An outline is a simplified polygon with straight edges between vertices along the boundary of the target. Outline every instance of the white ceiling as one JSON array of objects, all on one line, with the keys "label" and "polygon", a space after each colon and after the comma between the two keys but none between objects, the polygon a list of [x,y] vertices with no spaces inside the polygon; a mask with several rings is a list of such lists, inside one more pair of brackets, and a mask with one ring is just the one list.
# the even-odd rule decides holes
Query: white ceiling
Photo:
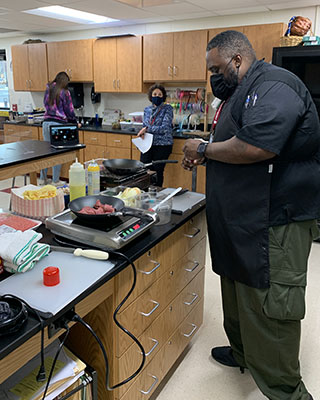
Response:
[{"label": "white ceiling", "polygon": [[[0,0],[0,38],[22,34],[49,33],[127,25],[169,21],[226,15],[232,15],[246,13],[285,9],[304,6],[305,7],[318,5],[318,0],[276,0],[226,0],[222,1],[212,0],[89,0]],[[97,14],[121,20],[107,24],[80,24],[22,13],[24,11],[49,5],[62,5],[79,10]]]}]

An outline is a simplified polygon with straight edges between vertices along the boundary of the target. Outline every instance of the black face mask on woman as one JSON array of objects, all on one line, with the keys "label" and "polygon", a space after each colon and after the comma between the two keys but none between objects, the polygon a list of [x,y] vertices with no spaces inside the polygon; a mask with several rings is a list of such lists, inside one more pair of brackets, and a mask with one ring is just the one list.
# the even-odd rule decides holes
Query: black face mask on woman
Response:
[{"label": "black face mask on woman", "polygon": [[152,96],[152,103],[157,106],[160,106],[158,105],[162,104],[163,100],[163,97],[156,96]]},{"label": "black face mask on woman", "polygon": [[214,96],[222,100],[227,100],[234,92],[238,84],[238,79],[239,67],[237,67],[237,72],[230,68],[229,71],[229,75],[227,79],[225,78],[223,73],[211,75],[210,80],[211,87],[213,92]]}]

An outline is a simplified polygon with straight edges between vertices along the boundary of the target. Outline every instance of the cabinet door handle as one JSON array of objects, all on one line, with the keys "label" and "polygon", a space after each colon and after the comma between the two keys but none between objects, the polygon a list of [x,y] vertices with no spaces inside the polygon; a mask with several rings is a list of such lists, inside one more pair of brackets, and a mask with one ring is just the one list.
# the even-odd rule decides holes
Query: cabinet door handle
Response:
[{"label": "cabinet door handle", "polygon": [[114,78],[113,83],[113,88],[116,89],[116,81]]},{"label": "cabinet door handle", "polygon": [[158,382],[159,380],[156,376],[152,375],[148,375],[151,376],[154,380],[154,381],[150,387],[147,391],[140,390],[141,393],[145,395],[148,395],[153,389]]},{"label": "cabinet door handle", "polygon": [[173,75],[177,76],[175,75],[177,75],[177,71],[178,69],[175,65],[173,68]]},{"label": "cabinet door handle", "polygon": [[168,75],[171,76],[172,76],[172,67],[170,66],[168,66]]},{"label": "cabinet door handle", "polygon": [[32,80],[29,80],[29,87],[31,90],[32,86]]},{"label": "cabinet door handle", "polygon": [[191,293],[192,296],[194,296],[191,302],[184,302],[184,304],[189,306],[193,304],[197,299],[199,297],[198,294],[194,293]]},{"label": "cabinet door handle", "polygon": [[160,303],[153,300],[150,301],[155,304],[154,308],[148,313],[140,312],[140,314],[146,317],[148,317],[159,307]]},{"label": "cabinet door handle", "polygon": [[186,334],[184,334],[182,335],[188,338],[192,336],[195,331],[196,331],[197,327],[195,324],[191,324],[191,325],[193,328],[190,333]]},{"label": "cabinet door handle", "polygon": [[120,89],[120,81],[118,78],[117,83],[117,88]]},{"label": "cabinet door handle", "polygon": [[200,233],[201,229],[197,228],[191,228],[196,231],[192,234],[184,234],[184,236],[189,238],[193,238]]},{"label": "cabinet door handle", "polygon": [[159,268],[161,264],[155,261],[151,260],[151,263],[155,264],[155,267],[149,271],[137,270],[141,273],[146,275],[150,275],[151,274]]},{"label": "cabinet door handle", "polygon": [[193,272],[200,264],[199,262],[195,261],[193,262],[194,264],[192,268],[185,268],[185,271],[189,272]]},{"label": "cabinet door handle", "polygon": [[26,80],[26,89],[28,89],[28,80]]},{"label": "cabinet door handle", "polygon": [[145,355],[146,357],[150,355],[155,349],[158,345],[159,343],[160,342],[155,339],[151,338],[150,337],[151,341],[153,341],[155,343],[149,351],[150,352],[145,353]]}]

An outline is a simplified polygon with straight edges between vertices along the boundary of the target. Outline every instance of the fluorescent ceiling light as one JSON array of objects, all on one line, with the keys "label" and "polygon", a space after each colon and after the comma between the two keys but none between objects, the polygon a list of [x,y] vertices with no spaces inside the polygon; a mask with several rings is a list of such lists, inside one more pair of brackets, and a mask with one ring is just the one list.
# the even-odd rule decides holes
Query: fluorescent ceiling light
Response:
[{"label": "fluorescent ceiling light", "polygon": [[116,21],[120,20],[110,18],[103,16],[85,12],[65,7],[59,6],[49,6],[47,7],[43,7],[35,9],[29,10],[24,11],[24,12],[35,15],[57,19],[71,21],[69,22],[93,24],[106,23]]}]

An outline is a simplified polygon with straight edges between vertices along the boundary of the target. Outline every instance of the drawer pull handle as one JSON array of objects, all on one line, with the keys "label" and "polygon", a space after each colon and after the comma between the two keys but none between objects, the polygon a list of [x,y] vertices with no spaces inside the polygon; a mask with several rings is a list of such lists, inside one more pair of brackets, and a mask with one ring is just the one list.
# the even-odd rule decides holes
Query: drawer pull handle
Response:
[{"label": "drawer pull handle", "polygon": [[146,275],[150,275],[151,274],[159,268],[161,264],[156,261],[151,260],[151,263],[155,264],[155,267],[149,271],[137,270],[141,273]]},{"label": "drawer pull handle", "polygon": [[90,140],[95,141],[99,140],[98,139],[97,137],[91,137]]},{"label": "drawer pull handle", "polygon": [[114,140],[115,143],[121,143],[121,140]]},{"label": "drawer pull handle", "polygon": [[192,268],[185,268],[185,271],[189,272],[193,272],[200,264],[199,262],[195,261],[194,260],[194,264]]},{"label": "drawer pull handle", "polygon": [[197,299],[199,297],[198,294],[194,293],[191,293],[192,296],[194,296],[191,302],[184,302],[184,304],[189,306],[193,304]]},{"label": "drawer pull handle", "polygon": [[152,300],[150,301],[155,304],[154,308],[148,313],[140,312],[140,314],[146,317],[148,317],[159,307],[160,303]]},{"label": "drawer pull handle", "polygon": [[145,395],[148,395],[153,389],[158,382],[159,380],[156,376],[152,375],[148,375],[151,376],[154,380],[154,381],[150,387],[147,391],[140,390],[141,393]]},{"label": "drawer pull handle", "polygon": [[182,335],[188,338],[192,336],[195,331],[196,331],[197,327],[195,324],[191,324],[191,325],[193,328],[189,334],[184,334]]},{"label": "drawer pull handle", "polygon": [[[145,353],[145,355],[146,357],[150,355],[155,349],[158,345],[159,343],[160,342],[155,339],[151,338],[150,337],[151,341],[153,341],[155,343],[152,348],[151,348],[149,352]],[[139,353],[142,354],[142,353],[143,352]]]},{"label": "drawer pull handle", "polygon": [[195,230],[196,231],[192,234],[184,234],[184,236],[189,238],[193,238],[199,234],[201,230],[198,228],[191,228]]}]

